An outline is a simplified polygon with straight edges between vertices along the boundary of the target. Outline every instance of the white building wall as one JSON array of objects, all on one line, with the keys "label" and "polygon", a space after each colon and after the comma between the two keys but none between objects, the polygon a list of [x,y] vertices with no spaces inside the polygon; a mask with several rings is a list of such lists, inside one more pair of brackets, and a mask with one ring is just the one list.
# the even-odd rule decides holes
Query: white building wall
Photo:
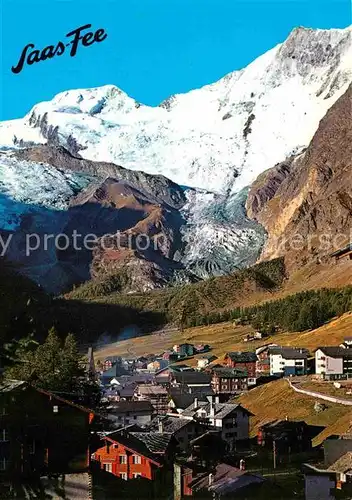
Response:
[{"label": "white building wall", "polygon": [[319,375],[325,374],[330,375],[339,375],[343,374],[343,358],[333,358],[325,355],[322,350],[318,349],[315,354],[315,373]]},{"label": "white building wall", "polygon": [[307,363],[304,358],[300,359],[290,359],[284,358],[279,354],[270,354],[270,375],[277,375],[284,374],[286,368],[300,368],[304,368],[306,372]]},{"label": "white building wall", "polygon": [[282,354],[271,354],[270,357],[270,375],[281,374],[283,373],[284,367],[284,361],[281,355]]}]

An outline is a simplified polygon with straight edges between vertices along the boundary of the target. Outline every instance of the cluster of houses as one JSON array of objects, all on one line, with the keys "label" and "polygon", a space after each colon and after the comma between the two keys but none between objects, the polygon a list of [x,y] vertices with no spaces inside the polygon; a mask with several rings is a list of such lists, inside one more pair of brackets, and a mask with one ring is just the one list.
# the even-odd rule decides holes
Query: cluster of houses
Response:
[{"label": "cluster of houses", "polygon": [[[251,412],[237,402],[236,396],[251,389],[264,377],[285,377],[305,375],[314,359],[306,349],[280,346],[272,344],[263,345],[254,352],[228,352],[221,361],[212,355],[210,346],[195,346],[185,344],[174,347],[162,355],[136,358],[109,357],[95,367],[92,350],[87,367],[90,378],[95,377],[101,387],[103,398],[98,412],[21,381],[0,380],[0,484],[20,476],[25,483],[32,475],[45,479],[45,490],[49,495],[58,485],[51,478],[66,477],[62,487],[66,498],[79,498],[82,491],[87,491],[87,498],[94,498],[94,485],[98,480],[100,493],[108,484],[127,498],[134,493],[134,480],[143,482],[143,492],[148,490],[151,498],[163,498],[173,491],[176,500],[192,496],[235,498],[242,491],[266,491],[267,480],[261,474],[251,472],[248,464],[253,453],[253,446],[267,451],[269,457],[274,456],[275,464],[289,463],[291,455],[312,451],[312,439],[324,428],[293,420],[286,416],[281,420],[267,422],[258,429],[254,446],[250,438]],[[324,491],[338,488],[346,491],[352,487],[352,435],[326,439],[324,446],[324,461],[315,466],[310,463],[303,466],[307,500],[324,499]],[[315,352],[315,374],[334,380],[352,377],[352,338],[346,338],[339,347],[319,347]],[[194,368],[181,361],[197,354],[197,364]]]},{"label": "cluster of houses", "polygon": [[[12,481],[21,481],[26,492],[31,492],[34,477],[48,498],[103,498],[116,498],[110,494],[115,491],[124,498],[134,497],[137,486],[147,498],[169,498],[173,495],[176,500],[190,497],[241,498],[248,493],[251,498],[268,498],[275,493],[275,485],[258,472],[260,464],[249,466],[253,451],[261,449],[274,458],[275,466],[284,468],[296,454],[312,453],[312,440],[324,427],[308,425],[305,421],[292,421],[286,416],[281,420],[270,421],[259,427],[255,440],[249,439],[251,413],[237,402],[221,402],[221,396],[184,393],[176,387],[171,388],[172,401],[166,414],[150,416],[151,403],[146,401],[117,401],[115,417],[111,420],[110,411],[100,413],[34,387],[26,382],[3,380],[0,385],[0,484],[5,486]],[[302,465],[305,482],[306,500],[334,499],[332,492],[340,490],[347,494],[352,491],[352,433],[326,438],[316,464],[311,461]],[[131,417],[131,423],[125,423],[126,416]]]},{"label": "cluster of houses", "polygon": [[[165,354],[180,356],[177,363],[156,355],[124,358],[115,356],[106,358],[100,366],[99,379],[105,397],[110,403],[111,408],[118,407],[117,403],[123,401],[140,402],[145,412],[146,402],[151,403],[150,414],[166,414],[174,403],[172,396],[178,391],[189,398],[196,395],[206,396],[217,395],[225,401],[254,387],[259,382],[268,381],[274,377],[298,377],[311,373],[328,380],[335,380],[352,378],[352,338],[348,336],[340,346],[320,347],[315,351],[315,357],[305,348],[282,346],[275,344],[267,344],[257,348],[255,352],[247,351],[228,352],[221,361],[210,352],[211,346],[194,346],[190,344],[183,344],[175,346]],[[193,367],[181,362],[188,358],[193,353],[202,353],[197,359],[197,365]],[[127,415],[124,422],[128,424],[131,420]]]}]

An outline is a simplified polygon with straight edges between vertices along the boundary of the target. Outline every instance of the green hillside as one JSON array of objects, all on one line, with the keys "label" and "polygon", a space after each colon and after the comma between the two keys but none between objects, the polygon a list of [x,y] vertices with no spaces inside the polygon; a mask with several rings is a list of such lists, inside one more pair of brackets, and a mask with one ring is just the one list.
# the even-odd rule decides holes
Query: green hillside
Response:
[{"label": "green hillside", "polygon": [[168,323],[183,323],[187,317],[187,323],[200,316],[221,311],[239,305],[244,305],[246,300],[252,300],[257,294],[269,297],[272,292],[279,289],[285,277],[284,261],[280,258],[268,262],[264,262],[247,269],[238,271],[228,276],[216,277],[200,282],[137,294],[125,294],[114,291],[103,282],[91,281],[84,284],[65,296],[68,301],[74,300],[94,304],[118,305],[123,307],[146,312],[151,311],[162,315],[161,320]]}]

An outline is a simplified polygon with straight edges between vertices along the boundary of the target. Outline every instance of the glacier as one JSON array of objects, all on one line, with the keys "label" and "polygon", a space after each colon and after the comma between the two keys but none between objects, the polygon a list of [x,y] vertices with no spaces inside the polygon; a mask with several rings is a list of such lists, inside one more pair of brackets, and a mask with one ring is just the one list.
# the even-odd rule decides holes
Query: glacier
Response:
[{"label": "glacier", "polygon": [[[219,81],[185,93],[172,96],[154,108],[138,102],[113,84],[96,88],[68,90],[57,95],[50,101],[36,104],[24,118],[0,123],[0,145],[12,148],[48,143],[64,146],[73,154],[92,160],[112,162],[129,169],[164,175],[185,188],[188,201],[183,211],[188,220],[182,234],[185,247],[181,260],[200,277],[225,273],[254,263],[266,238],[263,229],[245,216],[244,203],[248,186],[264,171],[307,147],[325,113],[346,90],[352,79],[352,58],[351,27],[343,29],[319,30],[300,27],[293,30],[285,41],[259,57],[245,68],[227,75]],[[0,166],[0,190],[15,194],[19,201],[26,199],[26,190],[44,205],[63,207],[82,179],[72,178],[66,173],[29,169],[27,177],[19,165],[15,167],[7,163],[6,170]]]},{"label": "glacier", "polygon": [[37,104],[23,119],[0,123],[0,144],[11,145],[15,144],[55,142],[72,149],[87,159],[113,162],[129,169],[164,175],[179,184],[224,194],[238,192],[252,182],[262,172],[308,144],[326,111],[346,89],[352,78],[352,65],[351,27],[344,29],[320,30],[296,28],[284,43],[278,45],[258,58],[242,70],[233,72],[215,83],[186,93],[173,96],[154,108],[137,102],[112,84],[97,88],[70,90],[59,94],[50,101]]}]

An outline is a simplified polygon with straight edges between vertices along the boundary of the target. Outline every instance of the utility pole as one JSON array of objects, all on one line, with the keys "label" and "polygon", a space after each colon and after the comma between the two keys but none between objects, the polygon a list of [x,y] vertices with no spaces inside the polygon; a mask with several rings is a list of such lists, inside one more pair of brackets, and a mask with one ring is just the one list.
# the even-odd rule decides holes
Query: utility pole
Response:
[{"label": "utility pole", "polygon": [[276,442],[274,439],[273,444],[273,466],[275,470],[276,468]]}]

